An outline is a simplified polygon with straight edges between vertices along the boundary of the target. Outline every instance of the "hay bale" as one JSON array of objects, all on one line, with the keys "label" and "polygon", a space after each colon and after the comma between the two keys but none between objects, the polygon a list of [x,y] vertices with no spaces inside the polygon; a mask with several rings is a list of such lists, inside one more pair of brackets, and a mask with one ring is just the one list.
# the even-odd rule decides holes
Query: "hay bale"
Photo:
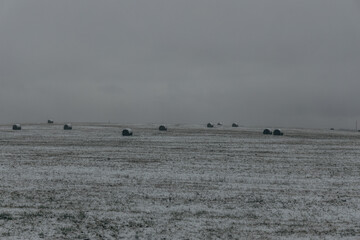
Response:
[{"label": "hay bale", "polygon": [[218,126],[222,126],[223,124],[220,122],[217,123]]},{"label": "hay bale", "polygon": [[132,130],[129,128],[125,128],[124,130],[123,128],[122,135],[125,136],[132,136],[133,134]]},{"label": "hay bale", "polygon": [[283,132],[279,129],[275,129],[273,133],[273,135],[282,136],[283,134]]},{"label": "hay bale", "polygon": [[213,125],[211,122],[207,124],[207,128],[213,128],[214,127],[214,123]]},{"label": "hay bale", "polygon": [[64,126],[64,130],[72,130],[72,125],[70,124],[65,124]]},{"label": "hay bale", "polygon": [[160,125],[159,127],[159,131],[167,131],[167,127],[163,125]]},{"label": "hay bale", "polygon": [[271,135],[272,133],[272,131],[270,129],[266,128],[265,130],[264,128],[263,134],[267,135]]},{"label": "hay bale", "polygon": [[238,127],[240,126],[236,123],[234,123],[233,122],[232,127]]},{"label": "hay bale", "polygon": [[21,125],[19,124],[14,124],[12,127],[13,130],[21,130]]},{"label": "hay bale", "polygon": [[49,124],[53,124],[54,122],[54,121],[50,119],[46,122]]}]

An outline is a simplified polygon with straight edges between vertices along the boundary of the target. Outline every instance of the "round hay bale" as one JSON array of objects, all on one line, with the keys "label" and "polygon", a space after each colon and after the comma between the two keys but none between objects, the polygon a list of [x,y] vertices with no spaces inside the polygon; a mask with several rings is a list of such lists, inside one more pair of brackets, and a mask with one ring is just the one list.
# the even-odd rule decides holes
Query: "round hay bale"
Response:
[{"label": "round hay bale", "polygon": [[49,124],[53,124],[54,122],[54,121],[50,119],[46,122]]},{"label": "round hay bale", "polygon": [[64,130],[72,130],[72,125],[70,124],[65,124],[64,126]]},{"label": "round hay bale", "polygon": [[167,131],[167,127],[163,125],[160,125],[159,127],[159,131]]},{"label": "round hay bale", "polygon": [[236,123],[234,123],[233,122],[232,127],[238,127],[240,126]]},{"label": "round hay bale", "polygon": [[210,122],[210,123],[207,124],[207,128],[213,128],[214,126],[214,124]]},{"label": "round hay bale", "polygon": [[282,136],[283,134],[283,132],[279,129],[275,129],[273,133],[273,135]]},{"label": "round hay bale", "polygon": [[217,123],[218,126],[222,126],[223,124],[220,122]]},{"label": "round hay bale", "polygon": [[263,134],[267,135],[271,135],[272,133],[272,131],[271,130],[267,128],[268,129],[264,129]]},{"label": "round hay bale", "polygon": [[122,135],[125,136],[132,136],[133,134],[132,130],[129,128],[125,128],[124,130],[123,128]]},{"label": "round hay bale", "polygon": [[21,130],[21,125],[19,124],[14,124],[12,127],[13,130]]}]

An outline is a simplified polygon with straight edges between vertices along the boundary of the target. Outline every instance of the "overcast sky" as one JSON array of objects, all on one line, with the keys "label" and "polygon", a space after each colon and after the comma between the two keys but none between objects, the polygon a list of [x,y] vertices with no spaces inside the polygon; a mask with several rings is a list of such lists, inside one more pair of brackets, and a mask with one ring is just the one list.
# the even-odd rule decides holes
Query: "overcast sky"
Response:
[{"label": "overcast sky", "polygon": [[356,119],[360,120],[360,0],[146,0],[123,1],[119,0],[15,0],[1,0],[0,8],[0,123],[45,122],[49,117],[58,122],[75,122],[79,121],[133,123],[191,123],[222,122],[228,124],[234,122],[248,126],[317,127],[354,128]]}]

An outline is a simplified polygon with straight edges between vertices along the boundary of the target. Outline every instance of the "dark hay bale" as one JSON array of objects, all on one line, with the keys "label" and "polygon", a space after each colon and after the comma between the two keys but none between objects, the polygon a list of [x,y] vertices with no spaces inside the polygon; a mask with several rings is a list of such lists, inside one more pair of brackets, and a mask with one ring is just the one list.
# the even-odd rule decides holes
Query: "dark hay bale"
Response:
[{"label": "dark hay bale", "polygon": [[210,123],[208,123],[207,126],[209,128],[213,128],[214,126],[214,124]]},{"label": "dark hay bale", "polygon": [[49,124],[53,124],[54,122],[54,121],[50,119],[46,122]]},{"label": "dark hay bale", "polygon": [[279,129],[275,129],[273,133],[273,135],[282,136],[283,134],[283,132]]},{"label": "dark hay bale", "polygon": [[128,128],[124,129],[123,128],[122,135],[125,136],[132,136],[133,134],[132,130]]},{"label": "dark hay bale", "polygon": [[272,133],[273,132],[269,129],[264,129],[263,134],[267,135],[271,135]]},{"label": "dark hay bale", "polygon": [[64,130],[72,130],[72,125],[70,124],[65,124],[64,126]]},{"label": "dark hay bale", "polygon": [[160,125],[159,127],[159,131],[167,131],[167,127],[163,125]]},{"label": "dark hay bale", "polygon": [[12,127],[13,130],[21,130],[21,125],[19,124],[14,124]]},{"label": "dark hay bale", "polygon": [[234,123],[233,122],[232,127],[238,127],[240,126],[236,123]]},{"label": "dark hay bale", "polygon": [[222,126],[223,124],[220,122],[217,123],[218,126]]}]

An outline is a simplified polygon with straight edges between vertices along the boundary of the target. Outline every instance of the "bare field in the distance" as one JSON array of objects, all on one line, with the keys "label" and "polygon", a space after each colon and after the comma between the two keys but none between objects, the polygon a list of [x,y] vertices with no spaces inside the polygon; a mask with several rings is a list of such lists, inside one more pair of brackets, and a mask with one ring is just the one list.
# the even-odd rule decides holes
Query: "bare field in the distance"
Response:
[{"label": "bare field in the distance", "polygon": [[156,125],[130,125],[134,132],[132,137],[121,137],[122,125],[102,124],[73,124],[73,131],[64,131],[61,125],[34,124],[24,125],[22,131],[12,131],[10,125],[0,125],[0,239],[360,239],[360,133],[323,130],[284,129],[284,136],[262,136],[262,129],[221,127],[210,129],[200,125],[169,125],[168,132],[159,132]]}]

